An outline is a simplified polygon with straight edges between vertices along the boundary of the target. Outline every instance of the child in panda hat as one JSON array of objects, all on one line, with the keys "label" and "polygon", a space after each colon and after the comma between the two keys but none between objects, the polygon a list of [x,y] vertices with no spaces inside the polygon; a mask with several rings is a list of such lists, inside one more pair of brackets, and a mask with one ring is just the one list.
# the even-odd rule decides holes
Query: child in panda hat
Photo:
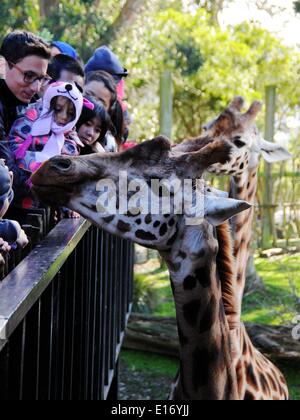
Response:
[{"label": "child in panda hat", "polygon": [[79,140],[76,136],[70,136],[81,114],[83,103],[83,96],[76,86],[70,83],[60,82],[55,82],[48,87],[42,101],[42,109],[40,110],[36,107],[29,107],[25,114],[25,118],[18,119],[12,128],[11,135],[15,143],[13,147],[20,168],[34,172],[43,162],[57,155],[63,154],[74,155],[79,155],[77,147]]},{"label": "child in panda hat", "polygon": [[15,157],[19,174],[18,179],[22,179],[19,185],[14,187],[16,197],[14,203],[19,207],[28,208],[35,207],[30,191],[30,183],[29,179],[32,173],[38,169],[43,162],[57,155],[79,156],[80,151],[78,146],[84,146],[79,139],[74,129],[81,114],[84,101],[82,94],[74,84],[63,82],[55,82],[48,87],[41,101],[28,107],[22,116],[15,121],[10,133],[10,148]]}]

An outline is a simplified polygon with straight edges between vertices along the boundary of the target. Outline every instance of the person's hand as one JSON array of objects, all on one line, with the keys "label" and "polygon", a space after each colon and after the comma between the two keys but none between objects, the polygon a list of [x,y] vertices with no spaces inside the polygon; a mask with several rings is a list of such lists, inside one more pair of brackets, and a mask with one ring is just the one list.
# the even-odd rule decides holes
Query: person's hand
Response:
[{"label": "person's hand", "polygon": [[1,238],[0,239],[0,253],[3,254],[10,252],[11,248],[11,246],[5,241]]},{"label": "person's hand", "polygon": [[95,143],[91,145],[91,147],[93,151],[93,152],[98,153],[105,153],[105,149],[103,147],[99,142],[95,142]]},{"label": "person's hand", "polygon": [[4,258],[6,255],[11,249],[10,245],[1,238],[0,239],[0,269],[4,267],[5,265],[5,258]]},{"label": "person's hand", "polygon": [[18,237],[16,241],[16,244],[19,249],[23,249],[24,248],[28,245],[29,241],[27,236],[24,230],[23,230],[18,222],[12,220],[11,222],[14,224],[18,232]]},{"label": "person's hand", "polygon": [[17,246],[22,249],[26,247],[28,245],[29,241],[27,236],[24,230],[22,229],[16,242]]},{"label": "person's hand", "polygon": [[0,269],[5,266],[5,261],[2,255],[1,254],[0,252]]},{"label": "person's hand", "polygon": [[66,210],[68,211],[64,211],[64,218],[66,218],[77,219],[81,217],[81,215],[80,214],[76,212],[71,210]]},{"label": "person's hand", "polygon": [[73,130],[74,131],[70,131],[67,135],[67,138],[73,141],[78,145],[81,147],[82,147],[86,146],[83,144],[78,136],[77,132]]}]

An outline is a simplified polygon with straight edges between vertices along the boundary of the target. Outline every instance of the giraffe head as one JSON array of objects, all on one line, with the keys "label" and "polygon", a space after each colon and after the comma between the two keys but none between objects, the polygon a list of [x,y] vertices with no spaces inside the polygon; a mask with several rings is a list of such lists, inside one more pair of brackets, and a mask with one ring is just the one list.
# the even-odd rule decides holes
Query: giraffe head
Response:
[{"label": "giraffe head", "polygon": [[256,117],[262,107],[261,103],[257,101],[253,102],[248,111],[242,114],[242,109],[244,105],[244,99],[238,95],[229,105],[217,118],[204,126],[204,135],[198,138],[184,141],[182,144],[175,146],[175,151],[188,152],[199,150],[207,145],[212,139],[217,140],[226,141],[230,143],[232,147],[231,158],[225,164],[219,163],[213,165],[207,170],[218,175],[224,174],[238,176],[246,175],[248,170],[250,171],[258,167],[260,155],[269,163],[277,162],[291,158],[292,156],[285,148],[275,143],[269,142],[263,139],[255,123]]},{"label": "giraffe head", "polygon": [[210,137],[217,138],[221,138],[230,142],[233,148],[230,161],[224,165],[219,163],[212,166],[209,171],[213,173],[219,174],[242,175],[248,169],[254,169],[258,164],[261,155],[268,163],[273,163],[291,158],[291,154],[283,147],[275,143],[269,142],[263,139],[255,123],[255,120],[262,107],[262,102],[254,101],[248,110],[244,114],[242,111],[244,104],[244,99],[237,95],[225,110],[216,119],[204,126],[205,133]]},{"label": "giraffe head", "polygon": [[[173,153],[169,140],[163,137],[159,137],[153,140],[147,141],[125,152],[116,154],[97,154],[75,157],[57,156],[46,162],[32,177],[33,190],[45,203],[65,206],[79,213],[93,223],[112,233],[134,241],[144,246],[155,248],[159,250],[170,249],[174,243],[179,229],[184,227],[191,214],[176,200],[185,179],[190,187],[190,202],[196,209],[198,219],[202,217],[209,224],[218,225],[239,212],[251,207],[248,203],[227,198],[223,193],[204,187],[200,190],[194,186],[202,183],[201,176],[206,168],[218,162],[224,163],[229,159],[232,147],[226,142],[212,142],[199,151],[191,153]],[[197,201],[194,194],[195,188],[199,192]]]}]

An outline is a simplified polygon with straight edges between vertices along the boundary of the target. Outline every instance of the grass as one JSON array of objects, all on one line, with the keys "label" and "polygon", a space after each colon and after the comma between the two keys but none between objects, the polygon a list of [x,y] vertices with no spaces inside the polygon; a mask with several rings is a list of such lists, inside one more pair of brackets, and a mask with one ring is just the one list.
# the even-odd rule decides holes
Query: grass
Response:
[{"label": "grass", "polygon": [[247,322],[252,322],[273,325],[287,324],[291,323],[296,314],[300,312],[299,301],[300,303],[300,254],[296,254],[266,259],[257,258],[255,262],[257,271],[262,278],[265,286],[265,291],[259,291],[245,298],[244,303],[243,320]]},{"label": "grass", "polygon": [[166,400],[170,390],[170,386],[178,370],[178,360],[171,358],[138,351],[127,350],[121,352],[121,370],[119,399],[124,400],[135,400],[139,399],[144,400]]},{"label": "grass", "polygon": [[293,367],[286,365],[281,365],[283,366],[279,366],[279,367],[283,373],[287,381],[290,394],[290,399],[293,400],[300,400],[300,379],[299,368]]},{"label": "grass", "polygon": [[[257,258],[255,262],[256,268],[259,274],[262,278],[265,286],[265,290],[256,292],[246,297],[243,304],[243,320],[246,322],[252,322],[273,325],[285,325],[291,322],[296,314],[300,312],[299,304],[300,298],[300,254],[269,258],[267,259]],[[150,288],[155,291],[156,298],[155,307],[153,311],[154,315],[169,317],[175,317],[175,311],[172,294],[170,286],[168,270],[161,269],[153,262],[150,271],[140,270],[138,275],[142,278],[144,282],[148,283]],[[295,295],[298,295],[298,299]]]},{"label": "grass", "polygon": [[[132,400],[136,399],[149,400],[165,400],[170,390],[170,386],[178,370],[178,359],[156,355],[139,351],[126,350],[121,353],[120,399]],[[289,366],[279,366],[288,383],[291,400],[300,400],[300,387],[299,374],[297,370]]]}]

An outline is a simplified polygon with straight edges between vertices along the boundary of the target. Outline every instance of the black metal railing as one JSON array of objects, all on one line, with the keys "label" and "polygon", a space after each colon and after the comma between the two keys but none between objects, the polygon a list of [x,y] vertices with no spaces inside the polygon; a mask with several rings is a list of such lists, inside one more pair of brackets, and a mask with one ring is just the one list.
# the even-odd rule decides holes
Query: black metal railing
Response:
[{"label": "black metal railing", "polygon": [[[18,220],[22,226],[23,229],[27,235],[29,243],[24,249],[18,249],[10,252],[9,255],[4,256],[5,264],[0,266],[0,281],[12,271],[35,247],[49,232],[55,225],[54,216],[54,212],[55,210],[49,207],[42,207],[29,210],[22,210],[22,214],[15,213],[15,211],[10,209],[10,215],[6,218],[14,220]],[[19,208],[17,212],[21,211]]]},{"label": "black metal railing", "polygon": [[46,237],[0,284],[0,400],[92,400],[117,399],[118,360],[125,328],[131,308],[133,268],[133,245],[129,242],[112,236],[94,227],[84,219],[74,220],[67,219],[60,222]]}]

